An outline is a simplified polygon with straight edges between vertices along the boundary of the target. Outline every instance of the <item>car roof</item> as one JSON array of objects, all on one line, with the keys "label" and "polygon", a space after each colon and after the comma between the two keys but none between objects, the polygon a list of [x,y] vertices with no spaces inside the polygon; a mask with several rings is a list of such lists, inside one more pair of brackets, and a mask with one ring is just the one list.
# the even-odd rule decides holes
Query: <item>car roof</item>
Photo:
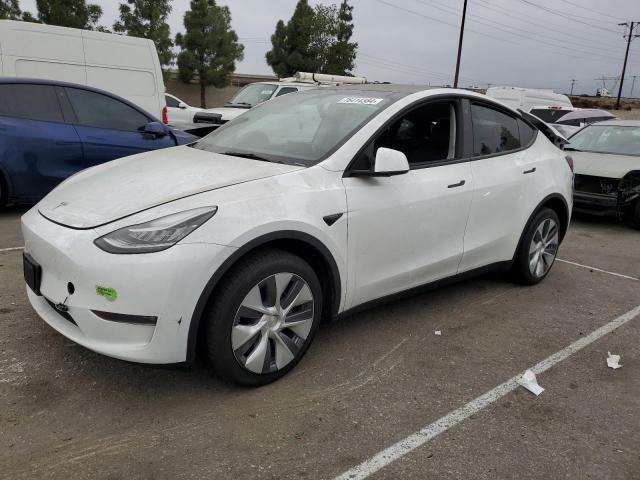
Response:
[{"label": "car roof", "polygon": [[[345,90],[349,90],[368,91],[377,92],[398,93],[406,95],[428,90],[435,90],[443,87],[435,87],[424,85],[389,84],[345,84],[334,87],[334,89]],[[448,89],[452,92],[460,93],[460,90]]]},{"label": "car roof", "polygon": [[640,120],[634,120],[615,119],[600,121],[591,125],[595,125],[602,126],[602,125],[609,126],[615,126],[636,127],[640,127]]},{"label": "car roof", "polygon": [[54,80],[19,77],[0,77],[0,85],[11,84],[18,84],[41,85],[65,87],[85,90],[101,94],[122,102],[142,113],[149,118],[156,122],[160,122],[157,118],[137,105],[124,98],[110,92],[97,88],[86,85]]}]

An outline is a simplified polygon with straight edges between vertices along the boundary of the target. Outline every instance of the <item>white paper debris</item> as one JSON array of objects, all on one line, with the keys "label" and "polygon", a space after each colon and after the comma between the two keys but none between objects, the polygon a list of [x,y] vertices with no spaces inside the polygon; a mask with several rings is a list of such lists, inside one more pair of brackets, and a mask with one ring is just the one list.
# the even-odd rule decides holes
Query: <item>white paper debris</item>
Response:
[{"label": "white paper debris", "polygon": [[437,336],[442,336],[442,332],[441,330],[437,330],[433,333]]},{"label": "white paper debris", "polygon": [[607,363],[608,368],[617,369],[622,367],[623,366],[619,364],[620,359],[620,355],[610,354],[612,353],[608,352]]},{"label": "white paper debris", "polygon": [[527,389],[533,393],[537,396],[541,394],[545,389],[541,387],[538,383],[535,375],[531,369],[526,371],[518,381],[519,384]]}]

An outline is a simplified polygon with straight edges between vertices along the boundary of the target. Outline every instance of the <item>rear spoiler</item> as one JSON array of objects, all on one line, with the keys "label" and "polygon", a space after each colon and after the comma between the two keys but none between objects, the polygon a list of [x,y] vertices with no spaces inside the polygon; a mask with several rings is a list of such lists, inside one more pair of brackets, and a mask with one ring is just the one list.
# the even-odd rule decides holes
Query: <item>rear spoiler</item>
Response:
[{"label": "rear spoiler", "polygon": [[563,136],[555,129],[537,117],[531,114],[520,109],[518,111],[522,117],[534,126],[539,130],[555,145],[559,148],[561,148],[568,143],[569,143],[567,139]]}]

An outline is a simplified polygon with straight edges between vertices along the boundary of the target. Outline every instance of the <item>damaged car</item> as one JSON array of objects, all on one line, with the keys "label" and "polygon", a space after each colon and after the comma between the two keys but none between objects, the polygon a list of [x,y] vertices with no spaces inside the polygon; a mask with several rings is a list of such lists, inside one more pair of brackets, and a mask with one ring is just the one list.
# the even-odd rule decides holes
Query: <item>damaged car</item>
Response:
[{"label": "damaged car", "polygon": [[615,216],[621,219],[630,217],[635,228],[640,229],[640,121],[626,120],[610,120],[587,126],[572,136],[569,143],[564,149],[570,151],[574,160],[575,174],[574,211],[606,216]]}]

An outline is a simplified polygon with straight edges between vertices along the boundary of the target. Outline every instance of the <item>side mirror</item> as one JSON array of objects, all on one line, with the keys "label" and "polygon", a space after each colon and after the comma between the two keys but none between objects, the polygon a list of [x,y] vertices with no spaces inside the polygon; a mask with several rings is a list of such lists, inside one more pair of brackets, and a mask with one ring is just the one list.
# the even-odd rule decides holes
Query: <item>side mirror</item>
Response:
[{"label": "side mirror", "polygon": [[406,156],[403,152],[396,150],[383,147],[379,147],[376,153],[374,169],[371,176],[389,176],[403,174],[409,172],[409,164]]},{"label": "side mirror", "polygon": [[168,134],[167,130],[163,124],[159,122],[150,122],[142,127],[142,133],[155,136],[153,137],[163,137]]},{"label": "side mirror", "polygon": [[179,102],[178,107],[180,109],[187,109],[188,107],[188,105],[187,104],[183,102]]}]

